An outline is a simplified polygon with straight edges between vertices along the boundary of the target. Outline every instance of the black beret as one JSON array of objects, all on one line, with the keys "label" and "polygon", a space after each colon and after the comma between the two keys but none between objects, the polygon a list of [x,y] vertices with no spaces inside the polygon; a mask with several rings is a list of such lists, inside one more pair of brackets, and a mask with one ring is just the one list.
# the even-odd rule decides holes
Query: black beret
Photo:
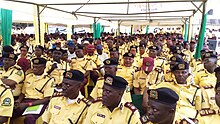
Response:
[{"label": "black beret", "polygon": [[104,65],[118,65],[118,60],[115,58],[110,58],[105,60],[104,60],[103,64],[104,62]]},{"label": "black beret", "polygon": [[130,49],[134,48],[137,49],[137,46],[136,45],[132,45],[131,47],[130,45]]},{"label": "black beret", "polygon": [[152,50],[159,50],[159,47],[157,46],[151,46],[147,49]]},{"label": "black beret", "polygon": [[111,52],[118,52],[119,51],[117,47],[114,47],[109,50]]},{"label": "black beret", "polygon": [[14,49],[10,46],[4,46],[3,49],[4,52],[10,53],[14,53]]},{"label": "black beret", "polygon": [[25,48],[28,50],[30,48],[26,45],[23,45],[18,49],[22,50],[20,49]]},{"label": "black beret", "polygon": [[170,59],[170,61],[179,62],[184,62],[184,61],[181,57],[177,56],[172,56]]},{"label": "black beret", "polygon": [[217,58],[218,55],[217,52],[213,51],[209,50],[211,51],[206,52],[204,56],[206,58]]},{"label": "black beret", "polygon": [[161,87],[163,88],[153,89],[151,89],[147,91],[148,94],[150,99],[152,99],[161,103],[169,105],[173,105],[176,104],[179,99],[179,97],[176,92],[171,89],[167,88],[163,87],[165,88]]},{"label": "black beret", "polygon": [[179,70],[184,70],[189,69],[189,64],[186,62],[179,62],[179,63],[175,65],[172,69],[172,71]]},{"label": "black beret", "polygon": [[146,45],[142,44],[140,44],[139,47],[143,47],[146,48]]},{"label": "black beret", "polygon": [[16,54],[12,53],[8,54],[4,54],[3,57],[4,58],[8,58],[12,59],[16,61],[17,59],[18,58]]},{"label": "black beret", "polygon": [[215,73],[220,72],[220,66],[218,67],[216,67],[214,71]]},{"label": "black beret", "polygon": [[34,49],[38,48],[42,50],[43,51],[44,51],[44,47],[40,45],[38,45],[34,47],[36,48]]},{"label": "black beret", "polygon": [[77,70],[70,70],[72,71],[67,71],[63,73],[64,78],[67,78],[68,79],[77,81],[82,82],[84,81],[84,75],[81,71]]},{"label": "black beret", "polygon": [[110,86],[115,87],[121,89],[126,89],[126,88],[128,84],[128,82],[123,78],[118,76],[114,76],[109,74],[106,74],[104,77],[104,81],[105,79],[104,83]]},{"label": "black beret", "polygon": [[134,58],[134,55],[132,53],[128,53],[128,52],[124,54],[123,57],[129,57]]},{"label": "black beret", "polygon": [[75,49],[83,49],[83,46],[79,44],[76,44]]},{"label": "black beret", "polygon": [[54,49],[53,47],[52,52],[57,51],[59,51],[63,53],[63,49],[62,49],[58,47],[55,48]]},{"label": "black beret", "polygon": [[33,64],[40,65],[38,64],[42,64],[46,65],[47,61],[46,59],[42,58],[34,58],[36,59],[32,59]]}]

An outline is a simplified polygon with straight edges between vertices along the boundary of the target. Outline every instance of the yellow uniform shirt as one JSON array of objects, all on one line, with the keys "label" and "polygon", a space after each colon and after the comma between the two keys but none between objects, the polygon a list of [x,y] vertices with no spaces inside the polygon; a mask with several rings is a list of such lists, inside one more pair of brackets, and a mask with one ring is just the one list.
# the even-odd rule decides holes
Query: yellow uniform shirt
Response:
[{"label": "yellow uniform shirt", "polygon": [[16,65],[15,65],[11,67],[7,70],[8,71],[2,70],[0,73],[0,78],[3,79],[9,79],[15,81],[17,83],[16,86],[16,87],[13,91],[13,96],[19,96],[21,92],[22,86],[23,84],[20,83],[24,80],[24,73],[20,66]]},{"label": "yellow uniform shirt", "polygon": [[166,82],[170,82],[174,81],[175,78],[172,72],[171,73],[170,64],[166,64],[164,67],[164,81]]},{"label": "yellow uniform shirt", "polygon": [[87,72],[85,71],[89,71],[93,70],[93,65],[94,65],[93,61],[90,61],[85,58],[77,58],[70,60],[72,61],[71,64],[71,69],[78,70],[85,74]]},{"label": "yellow uniform shirt", "polygon": [[138,110],[132,104],[128,103],[125,103],[122,99],[120,104],[119,102],[118,108],[117,106],[112,112],[109,109],[103,105],[101,101],[96,101],[89,107],[85,122],[84,124],[128,124],[130,119],[130,124],[141,124],[140,120],[140,116]]},{"label": "yellow uniform shirt", "polygon": [[54,91],[53,85],[54,81],[54,79],[48,76],[43,75],[39,76],[37,76],[32,73],[31,73],[27,75],[25,80],[24,83],[22,90],[22,92],[25,96],[25,98],[30,99],[43,99],[43,98],[52,96]]},{"label": "yellow uniform shirt", "polygon": [[57,67],[59,68],[54,69],[50,74],[50,76],[54,78],[55,80],[54,84],[57,85],[55,84],[60,84],[62,82],[63,78],[64,69],[63,68],[64,64],[61,60],[61,63],[54,62],[52,61],[48,61],[46,64],[46,72],[47,72],[51,69],[53,64],[56,63],[57,63]]},{"label": "yellow uniform shirt", "polygon": [[132,67],[119,66],[117,71],[116,74],[116,75],[121,77],[125,79],[128,83],[128,85],[132,90],[133,85],[134,75],[135,69]]},{"label": "yellow uniform shirt", "polygon": [[201,105],[202,101],[201,91],[198,86],[194,85],[193,84],[193,80],[192,76],[189,76],[188,80],[187,78],[187,85],[183,85],[177,84],[177,82],[176,81],[170,82],[164,82],[157,85],[154,85],[149,88],[152,89],[159,88],[163,87],[166,87],[171,89],[175,91],[179,96],[179,101],[177,103],[176,112],[177,112],[181,115],[190,118],[195,118],[197,113],[198,112],[196,111],[201,109]]},{"label": "yellow uniform shirt", "polygon": [[[200,112],[200,116],[201,114],[202,118],[207,118],[204,120],[208,120],[211,119],[211,116],[215,115],[215,110],[219,108],[218,107],[216,104],[215,99],[215,92],[214,88],[217,80],[215,76],[215,73],[212,74],[207,71],[208,70],[203,69],[199,71],[195,74],[195,76],[194,81],[195,79],[195,84],[199,85],[201,89],[203,98],[202,105],[202,110]],[[205,116],[210,116],[208,117],[203,117]]]},{"label": "yellow uniform shirt", "polygon": [[162,75],[157,77],[157,71],[155,70],[151,71],[148,75],[142,70],[141,70],[137,72],[135,72],[134,77],[133,85],[134,87],[139,89],[141,94],[143,94],[145,88],[155,84],[161,83],[162,81]]},{"label": "yellow uniform shirt", "polygon": [[13,110],[14,104],[14,100],[11,90],[4,87],[5,86],[0,85],[0,116],[8,117],[12,117]]},{"label": "yellow uniform shirt", "polygon": [[93,61],[94,64],[95,62],[95,65],[93,65],[93,68],[97,68],[97,67],[101,66],[102,63],[99,58],[97,54],[95,54],[92,56],[87,55],[84,57],[88,60]]},{"label": "yellow uniform shirt", "polygon": [[42,116],[43,121],[48,123],[49,124],[72,124],[69,122],[72,122],[74,124],[82,124],[84,119],[87,112],[88,107],[90,104],[91,103],[80,94],[79,95],[76,99],[72,100],[69,99],[65,97],[56,97],[52,98],[49,104],[48,108],[47,108]]},{"label": "yellow uniform shirt", "polygon": [[[97,82],[90,95],[91,97],[95,99],[99,97],[102,97],[104,82],[104,78],[102,77],[100,77]],[[130,90],[130,88],[126,88],[126,90],[124,92],[123,97],[126,103],[127,102],[132,102]]]}]

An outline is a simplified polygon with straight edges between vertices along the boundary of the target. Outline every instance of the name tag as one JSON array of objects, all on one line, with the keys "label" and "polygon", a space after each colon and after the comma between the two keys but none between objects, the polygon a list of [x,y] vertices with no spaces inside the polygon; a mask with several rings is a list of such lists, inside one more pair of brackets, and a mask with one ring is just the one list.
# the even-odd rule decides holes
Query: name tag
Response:
[{"label": "name tag", "polygon": [[101,114],[98,113],[97,116],[100,117],[105,118],[105,115]]},{"label": "name tag", "polygon": [[60,110],[62,108],[60,107],[55,105],[54,108]]}]

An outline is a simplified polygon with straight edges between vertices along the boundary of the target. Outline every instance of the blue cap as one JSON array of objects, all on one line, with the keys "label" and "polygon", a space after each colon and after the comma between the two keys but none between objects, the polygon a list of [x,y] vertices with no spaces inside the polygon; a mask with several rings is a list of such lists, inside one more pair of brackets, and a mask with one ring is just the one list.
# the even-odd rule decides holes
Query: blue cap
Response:
[{"label": "blue cap", "polygon": [[102,45],[100,44],[99,43],[96,47],[97,50],[102,50]]},{"label": "blue cap", "polygon": [[74,47],[75,46],[72,40],[68,40],[67,42],[67,46]]}]

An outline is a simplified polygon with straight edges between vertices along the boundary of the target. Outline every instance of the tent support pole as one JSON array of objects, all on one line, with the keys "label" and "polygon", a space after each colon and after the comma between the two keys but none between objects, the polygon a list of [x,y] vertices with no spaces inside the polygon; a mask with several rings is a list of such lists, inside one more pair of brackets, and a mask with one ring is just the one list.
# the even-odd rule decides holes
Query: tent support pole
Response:
[{"label": "tent support pole", "polygon": [[40,18],[40,9],[38,4],[37,7],[37,14],[38,22],[38,26],[39,40],[40,45],[41,43],[41,31],[40,33],[41,29],[40,24],[41,23]]}]

